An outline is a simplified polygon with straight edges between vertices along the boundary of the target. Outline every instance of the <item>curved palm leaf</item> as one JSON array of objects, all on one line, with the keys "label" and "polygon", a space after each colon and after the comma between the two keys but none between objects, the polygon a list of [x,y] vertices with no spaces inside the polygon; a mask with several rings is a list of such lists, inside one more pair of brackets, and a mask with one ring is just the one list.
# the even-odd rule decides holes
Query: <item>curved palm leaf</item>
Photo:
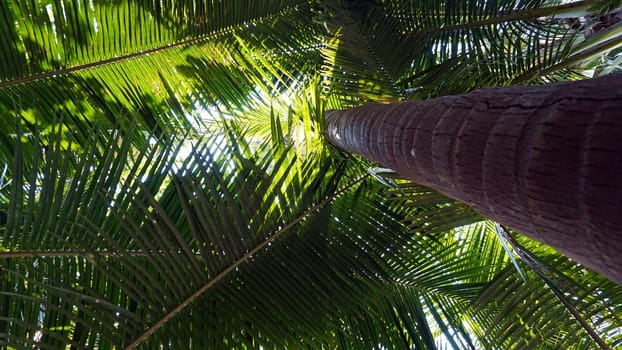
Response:
[{"label": "curved palm leaf", "polygon": [[1,44],[4,51],[13,53],[14,61],[7,61],[12,68],[0,80],[24,78],[28,80],[42,76],[49,76],[48,72],[55,71],[59,74],[76,67],[96,66],[135,56],[166,49],[172,46],[184,46],[218,33],[223,32],[275,16],[281,16],[289,11],[295,11],[297,6],[304,5],[305,1],[237,1],[232,3],[193,1],[174,1],[156,2],[150,1],[130,2],[124,1],[112,3],[98,0],[78,3],[64,0],[45,2],[9,2],[2,7],[8,31]]}]

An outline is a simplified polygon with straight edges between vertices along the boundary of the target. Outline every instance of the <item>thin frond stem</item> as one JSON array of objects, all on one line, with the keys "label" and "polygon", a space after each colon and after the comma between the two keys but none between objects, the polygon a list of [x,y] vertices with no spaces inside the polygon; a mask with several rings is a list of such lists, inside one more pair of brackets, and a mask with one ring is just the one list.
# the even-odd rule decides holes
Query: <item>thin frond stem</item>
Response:
[{"label": "thin frond stem", "polygon": [[510,234],[509,228],[503,225],[500,225],[501,229],[505,232],[505,238],[510,242],[520,259],[524,261],[545,283],[567,310],[602,350],[611,350],[611,347],[604,342],[604,341],[582,315],[551,280],[551,279],[546,276],[539,266],[544,264],[539,261]]},{"label": "thin frond stem", "polygon": [[350,15],[344,14],[344,16],[347,16],[345,23],[341,23],[342,29],[351,29],[352,33],[360,38],[364,45],[374,62],[378,68],[378,72],[383,75],[385,79],[391,86],[397,94],[403,99],[405,99],[405,96],[402,91],[398,88],[396,84],[396,80],[389,73],[389,71],[370,44],[369,38],[363,33],[360,26]]},{"label": "thin frond stem", "polygon": [[[136,58],[167,51],[185,46],[190,46],[204,42],[235,31],[239,27],[231,27],[198,37],[149,49],[120,56],[88,63],[60,69],[49,72],[31,75],[15,79],[4,81],[0,81],[0,88],[6,87],[57,76],[86,70],[102,66],[130,60]],[[286,15],[290,12],[296,11],[299,9],[295,6],[290,8],[282,10],[275,14],[256,19],[254,21],[259,21],[268,20],[275,17]]]},{"label": "thin frond stem", "polygon": [[360,34],[371,56],[375,60],[375,64],[380,68],[380,74],[382,74],[386,80],[391,86],[400,98],[405,101],[406,97],[402,90],[398,88],[397,83],[396,85],[397,80],[392,77],[387,68],[383,63],[375,51],[371,46],[367,36]]},{"label": "thin frond stem", "polygon": [[524,20],[560,15],[566,12],[586,11],[593,5],[589,0],[584,0],[560,5],[542,8],[534,8],[522,10],[516,10],[503,13],[493,17],[480,20],[442,27],[434,27],[422,29],[415,29],[409,34],[412,36],[424,33],[436,33],[460,30],[510,22]]},{"label": "thin frond stem", "polygon": [[[157,254],[167,253],[172,254],[182,254],[182,251],[171,251],[165,252],[160,250],[156,251],[129,250],[121,251],[111,251],[107,250],[99,251],[89,251],[67,250],[45,250],[35,251],[29,250],[27,251],[10,251],[0,252],[0,259],[18,258],[57,257],[90,257],[96,255],[103,257],[115,257],[128,256],[132,257],[139,256],[145,256],[156,253]],[[199,257],[201,253],[194,253]]]},{"label": "thin frond stem", "polygon": [[312,207],[308,209],[301,214],[282,228],[276,231],[258,244],[252,249],[231,264],[173,309],[156,322],[142,334],[125,347],[126,350],[134,349],[160,328],[167,322],[178,314],[190,304],[201,296],[214,285],[232,272],[247,260],[261,251],[273,241],[303,220],[305,219],[356,186],[369,176],[369,174],[365,174],[353,181]]},{"label": "thin frond stem", "polygon": [[567,311],[571,313],[576,320],[602,350],[611,350],[611,347],[607,345],[604,341],[596,332],[593,328],[585,319],[581,314],[568,300],[559,289],[555,288],[551,284],[553,283],[544,277],[546,276],[541,275],[541,272],[536,270],[536,273],[544,280],[547,285],[553,292],[559,301],[563,304]]},{"label": "thin frond stem", "polygon": [[233,27],[224,31],[201,37],[191,39],[146,50],[112,58],[70,67],[60,69],[49,72],[37,74],[0,82],[0,88],[17,85],[29,82],[71,73],[90,69],[110,64],[126,61],[131,59],[158,53],[184,46],[188,46],[202,42],[234,30]]}]

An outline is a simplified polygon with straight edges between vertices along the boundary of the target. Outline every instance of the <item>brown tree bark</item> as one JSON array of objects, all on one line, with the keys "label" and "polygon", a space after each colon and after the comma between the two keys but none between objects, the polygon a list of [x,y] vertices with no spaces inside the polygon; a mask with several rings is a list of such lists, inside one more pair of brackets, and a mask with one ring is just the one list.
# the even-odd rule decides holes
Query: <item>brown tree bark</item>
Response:
[{"label": "brown tree bark", "polygon": [[622,75],[610,75],[594,79],[543,86],[489,88],[462,95],[385,105],[369,105],[342,111],[327,111],[326,126],[328,140],[336,146],[393,169],[405,177],[470,205],[487,217],[552,246],[576,261],[622,284]]}]

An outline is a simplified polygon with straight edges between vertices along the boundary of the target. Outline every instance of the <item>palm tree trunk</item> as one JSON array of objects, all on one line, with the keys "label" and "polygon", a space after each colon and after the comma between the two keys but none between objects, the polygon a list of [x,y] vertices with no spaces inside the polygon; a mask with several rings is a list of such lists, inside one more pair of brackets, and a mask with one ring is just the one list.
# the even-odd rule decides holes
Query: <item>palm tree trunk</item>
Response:
[{"label": "palm tree trunk", "polygon": [[407,178],[471,205],[484,215],[529,236],[552,246],[576,261],[622,284],[622,75],[611,75],[594,79],[553,85],[483,89],[468,94],[386,105],[369,105],[342,111],[327,111],[326,126],[328,140],[336,146],[391,168]]}]

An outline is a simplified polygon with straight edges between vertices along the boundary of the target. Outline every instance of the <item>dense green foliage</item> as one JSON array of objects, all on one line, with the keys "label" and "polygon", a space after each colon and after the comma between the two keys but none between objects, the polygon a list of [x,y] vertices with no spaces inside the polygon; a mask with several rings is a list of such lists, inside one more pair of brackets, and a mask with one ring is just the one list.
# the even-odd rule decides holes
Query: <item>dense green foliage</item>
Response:
[{"label": "dense green foliage", "polygon": [[324,142],[322,130],[324,109],[462,93],[484,86],[544,83],[620,71],[622,25],[614,23],[596,31],[594,23],[620,5],[618,1],[569,2],[529,0],[466,1],[140,0],[10,0],[0,2],[0,223],[0,346],[7,349],[156,348],[188,349],[269,348],[415,348],[584,349],[622,346],[622,288],[542,245],[487,221],[467,206],[389,174],[356,157],[337,151]]}]

